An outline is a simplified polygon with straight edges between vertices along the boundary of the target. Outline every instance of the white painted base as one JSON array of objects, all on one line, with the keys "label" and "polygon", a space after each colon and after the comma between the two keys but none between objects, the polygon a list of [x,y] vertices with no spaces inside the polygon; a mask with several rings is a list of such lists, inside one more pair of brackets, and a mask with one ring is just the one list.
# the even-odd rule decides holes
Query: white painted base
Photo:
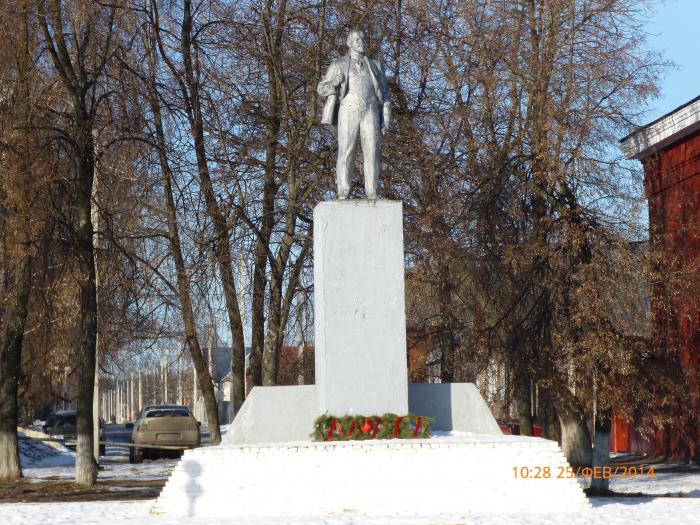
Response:
[{"label": "white painted base", "polygon": [[[489,436],[463,435],[444,439],[358,442],[273,444],[262,446],[210,447],[186,451],[152,509],[152,513],[170,516],[191,516],[205,518],[323,516],[342,514],[376,516],[461,515],[471,512],[556,512],[586,509],[589,505],[577,481],[556,476],[569,465],[554,441],[516,436]],[[551,475],[548,479],[521,479],[514,476],[513,467],[549,467]]]}]

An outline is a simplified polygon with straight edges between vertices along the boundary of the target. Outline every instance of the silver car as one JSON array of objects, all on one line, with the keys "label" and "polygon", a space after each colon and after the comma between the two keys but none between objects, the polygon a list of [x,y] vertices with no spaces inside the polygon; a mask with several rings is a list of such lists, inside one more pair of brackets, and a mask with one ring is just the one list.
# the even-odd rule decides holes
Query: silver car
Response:
[{"label": "silver car", "polygon": [[133,427],[132,432],[132,444],[137,445],[143,445],[177,447],[179,449],[162,449],[146,447],[130,447],[129,459],[131,463],[140,463],[145,458],[153,458],[172,453],[181,454],[182,449],[200,447],[201,439],[200,425],[186,405],[151,405],[143,408],[134,424],[128,424],[127,428]]}]

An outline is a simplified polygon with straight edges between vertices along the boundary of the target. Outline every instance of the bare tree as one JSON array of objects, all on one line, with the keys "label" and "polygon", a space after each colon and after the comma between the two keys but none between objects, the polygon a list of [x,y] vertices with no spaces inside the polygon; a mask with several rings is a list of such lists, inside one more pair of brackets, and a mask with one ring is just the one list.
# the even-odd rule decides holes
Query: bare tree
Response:
[{"label": "bare tree", "polygon": [[7,79],[7,72],[16,65],[16,77],[6,87],[12,87],[10,93],[1,102],[4,116],[11,123],[9,128],[15,128],[14,137],[10,129],[5,129],[2,138],[3,146],[0,152],[0,162],[2,166],[2,189],[0,193],[0,233],[3,242],[0,251],[1,279],[0,286],[0,399],[0,480],[10,480],[22,477],[19,455],[16,427],[18,415],[18,378],[20,373],[21,353],[31,285],[31,229],[29,221],[31,204],[25,192],[32,183],[28,180],[32,175],[32,142],[30,132],[31,47],[29,23],[29,13],[26,2],[18,2],[14,5],[4,7],[2,14],[3,25],[13,22],[19,26],[19,34],[14,39],[10,33],[2,36],[15,42],[10,56],[3,56],[3,77]]},{"label": "bare tree", "polygon": [[[610,148],[639,114],[640,103],[653,93],[661,61],[644,46],[643,4],[623,0],[598,4],[568,0],[541,2],[525,0],[517,2],[402,2],[400,24],[404,35],[396,36],[386,52],[400,72],[396,114],[401,127],[389,162],[402,167],[401,175],[388,183],[408,206],[407,241],[411,262],[433,287],[433,325],[457,344],[442,344],[445,381],[473,375],[473,363],[488,363],[492,356],[507,363],[523,431],[531,430],[533,409],[530,399],[535,387],[545,391],[560,420],[564,450],[572,463],[591,463],[591,439],[587,427],[595,398],[600,407],[603,394],[620,401],[607,386],[648,341],[648,312],[635,312],[636,322],[614,331],[615,308],[600,308],[604,301],[589,302],[592,285],[609,301],[615,289],[609,285],[611,253],[640,235],[642,222],[631,213],[641,196],[639,179]],[[617,299],[627,305],[641,297],[632,285]],[[630,273],[615,273],[620,282],[636,282],[633,268],[622,265]],[[609,354],[626,357],[612,362],[602,357]],[[579,356],[597,357],[577,366]],[[585,336],[593,331],[598,334],[595,344]],[[591,370],[596,370],[596,387],[590,384]],[[410,49],[400,50],[405,41],[412,41]],[[632,382],[638,387],[644,383],[639,376]]]},{"label": "bare tree", "polygon": [[54,69],[67,95],[67,106],[62,114],[66,124],[60,131],[60,138],[69,149],[74,165],[76,177],[76,199],[77,223],[75,229],[75,249],[79,265],[80,317],[79,383],[77,429],[76,483],[93,486],[97,476],[97,465],[93,456],[93,388],[96,369],[97,305],[95,273],[94,232],[91,213],[95,162],[94,132],[99,112],[109,95],[105,85],[106,70],[114,52],[117,4],[101,5],[86,1],[72,2],[67,6],[59,0],[44,0],[39,2],[39,23],[43,31],[44,43]]}]

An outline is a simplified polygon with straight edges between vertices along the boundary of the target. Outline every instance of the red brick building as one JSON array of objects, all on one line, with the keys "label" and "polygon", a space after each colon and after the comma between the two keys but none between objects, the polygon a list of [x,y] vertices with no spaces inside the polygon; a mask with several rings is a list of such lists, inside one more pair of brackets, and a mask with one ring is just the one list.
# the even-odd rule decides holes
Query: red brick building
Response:
[{"label": "red brick building", "polygon": [[[677,274],[688,280],[688,286],[697,275],[700,262],[700,96],[662,117],[640,128],[620,142],[627,158],[640,160],[644,166],[645,188],[649,209],[650,244],[662,272],[667,275]],[[690,428],[676,429],[673,448],[688,456],[700,459],[700,394],[699,385],[700,355],[700,297],[692,293],[682,293],[683,282],[672,290],[665,284],[657,285],[652,291],[652,307],[655,341],[660,349],[679,348],[682,365],[689,375],[688,409],[692,419]],[[619,421],[614,427],[613,444],[622,447],[634,448],[635,438],[630,427]],[[657,436],[653,447],[655,453],[668,453],[669,437]],[[648,444],[636,442],[640,449],[648,448]]]}]

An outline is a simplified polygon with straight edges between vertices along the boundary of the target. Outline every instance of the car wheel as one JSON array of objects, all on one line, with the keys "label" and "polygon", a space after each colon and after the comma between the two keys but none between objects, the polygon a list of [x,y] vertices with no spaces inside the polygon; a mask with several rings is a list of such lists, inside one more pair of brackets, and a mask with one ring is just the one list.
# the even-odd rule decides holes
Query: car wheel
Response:
[{"label": "car wheel", "polygon": [[129,462],[133,464],[142,463],[143,461],[143,451],[140,449],[136,447],[130,447],[129,452]]}]

